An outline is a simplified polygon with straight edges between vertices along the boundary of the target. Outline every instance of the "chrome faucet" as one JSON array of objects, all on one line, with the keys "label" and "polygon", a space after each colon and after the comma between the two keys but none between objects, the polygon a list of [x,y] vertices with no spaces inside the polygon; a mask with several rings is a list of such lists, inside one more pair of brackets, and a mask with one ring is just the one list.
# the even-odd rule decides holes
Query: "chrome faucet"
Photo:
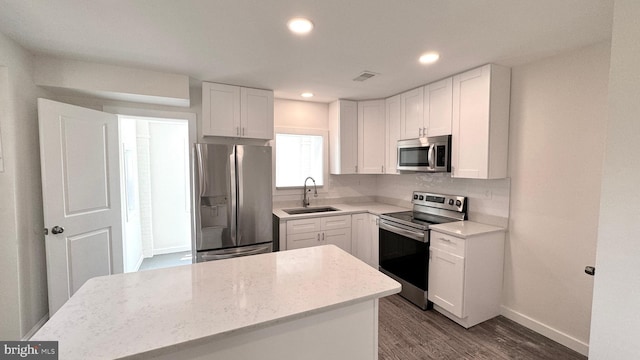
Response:
[{"label": "chrome faucet", "polygon": [[[316,197],[318,196],[317,189],[315,181],[312,177],[307,177],[305,180],[304,184],[303,197],[303,207],[308,207],[309,205],[309,199],[307,195],[307,185],[307,180],[311,179],[312,183],[313,181],[314,191],[314,197]],[[309,192],[311,189],[308,190]]]}]

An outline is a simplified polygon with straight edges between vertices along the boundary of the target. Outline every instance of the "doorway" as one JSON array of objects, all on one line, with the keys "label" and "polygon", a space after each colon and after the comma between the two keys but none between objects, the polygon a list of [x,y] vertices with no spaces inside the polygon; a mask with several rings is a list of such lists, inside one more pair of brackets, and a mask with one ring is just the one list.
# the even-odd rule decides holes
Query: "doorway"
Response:
[{"label": "doorway", "polygon": [[120,155],[124,272],[131,272],[183,265],[192,263],[192,213],[189,144],[189,125],[186,119],[154,118],[119,114]]}]

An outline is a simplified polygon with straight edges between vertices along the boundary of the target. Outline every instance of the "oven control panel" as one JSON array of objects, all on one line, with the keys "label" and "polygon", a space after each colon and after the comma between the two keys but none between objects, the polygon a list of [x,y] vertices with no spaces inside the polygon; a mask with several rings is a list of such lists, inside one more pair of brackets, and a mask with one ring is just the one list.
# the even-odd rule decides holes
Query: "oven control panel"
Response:
[{"label": "oven control panel", "polygon": [[420,205],[461,212],[466,212],[467,198],[463,196],[437,194],[415,191],[413,192],[412,203],[415,205]]}]

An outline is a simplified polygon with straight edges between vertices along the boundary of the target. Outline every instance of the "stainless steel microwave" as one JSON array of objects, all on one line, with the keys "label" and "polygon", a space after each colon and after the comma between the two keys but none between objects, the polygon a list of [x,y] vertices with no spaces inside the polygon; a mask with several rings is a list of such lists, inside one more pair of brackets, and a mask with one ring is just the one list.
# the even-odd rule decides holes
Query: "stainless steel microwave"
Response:
[{"label": "stainless steel microwave", "polygon": [[397,146],[397,170],[402,171],[431,172],[451,172],[451,158],[450,154],[451,144],[451,135],[442,136],[402,140],[398,141]]}]

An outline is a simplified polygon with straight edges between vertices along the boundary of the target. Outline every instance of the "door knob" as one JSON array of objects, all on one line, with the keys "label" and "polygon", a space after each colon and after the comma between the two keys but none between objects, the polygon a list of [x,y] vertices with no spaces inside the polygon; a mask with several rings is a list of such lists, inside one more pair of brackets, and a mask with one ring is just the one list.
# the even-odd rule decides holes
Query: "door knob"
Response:
[{"label": "door knob", "polygon": [[54,226],[51,230],[52,234],[60,234],[64,232],[64,228],[60,226]]},{"label": "door knob", "polygon": [[594,276],[595,274],[595,267],[591,266],[586,266],[585,269],[585,273],[589,275]]}]

